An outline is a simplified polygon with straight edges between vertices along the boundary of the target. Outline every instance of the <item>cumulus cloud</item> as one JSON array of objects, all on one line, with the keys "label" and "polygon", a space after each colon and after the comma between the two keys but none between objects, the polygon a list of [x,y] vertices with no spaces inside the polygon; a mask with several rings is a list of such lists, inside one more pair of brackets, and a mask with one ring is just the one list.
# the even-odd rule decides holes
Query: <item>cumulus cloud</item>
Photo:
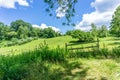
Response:
[{"label": "cumulus cloud", "polygon": [[39,26],[40,25],[31,25],[34,27],[44,29],[50,27],[51,28],[56,32],[60,32],[60,29],[52,26],[47,26],[47,25],[43,23]]},{"label": "cumulus cloud", "polygon": [[110,22],[112,18],[112,16],[115,10],[118,6],[119,4],[120,6],[120,0],[95,0],[95,1],[91,3],[91,7],[95,8],[95,11],[88,14],[89,13],[83,14],[82,20],[79,22],[80,23],[76,25],[75,29],[88,30],[91,28],[91,23],[94,23],[98,26],[104,25],[109,26]]},{"label": "cumulus cloud", "polygon": [[29,6],[29,2],[28,4],[27,0],[0,0],[0,7],[7,8],[14,8],[15,9],[16,8],[15,5],[17,3],[22,6]]}]

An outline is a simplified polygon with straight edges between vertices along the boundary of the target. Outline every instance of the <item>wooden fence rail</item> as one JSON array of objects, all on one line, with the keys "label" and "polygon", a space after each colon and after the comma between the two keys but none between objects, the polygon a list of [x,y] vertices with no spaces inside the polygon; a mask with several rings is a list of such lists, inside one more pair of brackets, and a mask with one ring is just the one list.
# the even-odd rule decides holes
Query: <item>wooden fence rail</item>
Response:
[{"label": "wooden fence rail", "polygon": [[82,47],[72,48],[68,48],[70,45],[72,47],[74,45],[79,45],[77,44],[71,44],[65,43],[65,47],[66,51],[69,50],[79,50],[89,48],[96,48],[94,47],[98,48],[98,51],[100,47],[99,43],[99,39],[97,37],[96,45],[92,46],[94,45],[90,46]]}]

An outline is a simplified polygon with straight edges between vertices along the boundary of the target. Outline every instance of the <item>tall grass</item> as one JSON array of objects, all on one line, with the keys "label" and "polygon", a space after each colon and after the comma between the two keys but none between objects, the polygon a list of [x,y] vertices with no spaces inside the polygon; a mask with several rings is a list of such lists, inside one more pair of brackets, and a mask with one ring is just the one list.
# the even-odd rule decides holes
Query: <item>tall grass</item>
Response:
[{"label": "tall grass", "polygon": [[68,54],[69,52],[69,57],[83,58],[102,58],[100,59],[105,58],[110,58],[115,59],[116,58],[120,58],[120,47],[116,47],[111,50],[109,50],[109,49],[105,47],[100,49],[95,48],[92,50],[84,51],[86,50],[81,50],[69,51]]},{"label": "tall grass", "polygon": [[65,60],[64,51],[64,50],[58,47],[58,48],[52,50],[48,48],[48,45],[44,42],[43,44],[39,44],[41,45],[33,51],[27,52],[25,52],[21,54],[9,56],[0,56],[0,80],[22,80],[25,76],[29,75],[29,74],[28,70],[27,70],[30,64],[36,62],[40,61],[40,62],[44,61],[55,62],[57,61],[58,62],[64,61]]},{"label": "tall grass", "polygon": [[[66,62],[64,61],[68,58],[74,57],[75,58],[119,58],[120,56],[120,47],[117,47],[112,50],[111,51],[106,48],[100,49],[101,50],[95,49],[92,50],[94,51],[88,51],[88,52],[83,50],[73,51],[65,51],[65,49],[61,48],[58,46],[58,47],[54,49],[50,49],[48,46],[48,45],[44,40],[44,43],[41,43],[34,51],[24,52],[22,54],[6,56],[0,56],[0,80],[21,80],[23,79],[30,74],[29,70],[29,66],[34,63],[38,63],[39,61],[39,65],[41,62],[41,64],[46,61],[49,62],[53,63]],[[38,66],[42,69],[43,66]],[[45,73],[44,70],[43,73]]]}]

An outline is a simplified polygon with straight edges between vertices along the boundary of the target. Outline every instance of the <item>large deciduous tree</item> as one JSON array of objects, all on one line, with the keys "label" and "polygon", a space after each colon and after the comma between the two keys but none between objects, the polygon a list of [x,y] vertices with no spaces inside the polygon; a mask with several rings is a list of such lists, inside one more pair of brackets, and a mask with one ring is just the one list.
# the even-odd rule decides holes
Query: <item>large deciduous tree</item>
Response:
[{"label": "large deciduous tree", "polygon": [[20,26],[27,27],[28,30],[30,31],[32,29],[32,25],[31,24],[26,22],[22,20],[17,20],[11,23],[11,27],[14,31],[18,31],[18,30]]},{"label": "large deciduous tree", "polygon": [[29,37],[30,33],[32,30],[32,25],[31,24],[26,22],[22,20],[17,20],[11,23],[11,30],[17,32],[18,34],[18,38],[24,38]]},{"label": "large deciduous tree", "polygon": [[115,35],[116,37],[120,37],[120,7],[119,5],[114,13],[113,18],[112,16],[113,20],[112,18],[110,29],[111,28],[110,30],[111,34]]}]

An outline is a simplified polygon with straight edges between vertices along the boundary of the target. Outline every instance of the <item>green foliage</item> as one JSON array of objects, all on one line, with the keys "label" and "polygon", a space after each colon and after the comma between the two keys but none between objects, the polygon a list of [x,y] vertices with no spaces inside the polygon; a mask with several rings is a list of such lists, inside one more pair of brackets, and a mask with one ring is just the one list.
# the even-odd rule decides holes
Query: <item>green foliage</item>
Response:
[{"label": "green foliage", "polygon": [[55,32],[52,28],[48,27],[50,28],[47,28],[40,30],[39,37],[46,38],[51,38],[56,37],[62,35],[58,32]]},{"label": "green foliage", "polygon": [[5,23],[0,22],[0,40],[6,39],[5,38],[5,28],[6,28],[4,24]]},{"label": "green foliage", "polygon": [[17,38],[17,34],[18,36],[17,32],[13,31],[9,32],[6,34],[6,39],[9,40],[13,38]]},{"label": "green foliage", "polygon": [[22,39],[23,38],[27,38],[28,36],[28,30],[22,26],[20,26],[17,32],[18,34],[18,38]]},{"label": "green foliage", "polygon": [[68,30],[66,33],[66,35],[72,35],[72,30]]},{"label": "green foliage", "polygon": [[44,43],[43,43],[39,45],[41,56],[42,61],[43,60],[56,61],[64,61],[64,56],[65,58],[64,53],[65,53],[64,49],[62,49],[59,47],[58,47],[55,49],[50,50],[47,43],[46,42],[45,40]]},{"label": "green foliage", "polygon": [[[61,23],[64,25],[70,25],[75,26],[75,24],[71,22],[73,20],[71,19],[74,15],[75,11],[75,4],[76,4],[78,0],[44,0],[45,4],[46,2],[48,6],[46,9],[46,13],[47,11],[51,17],[54,13],[53,11],[57,9],[56,8],[60,9],[56,11],[60,12],[58,13],[62,13],[66,15],[65,16],[66,22]],[[56,16],[58,20],[59,19],[62,18],[60,16]]]},{"label": "green foliage", "polygon": [[97,28],[97,27],[93,22],[91,25],[92,29],[90,30],[91,32],[91,36],[92,34],[95,39],[98,35]]},{"label": "green foliage", "polygon": [[109,36],[108,35],[108,30],[106,26],[104,25],[102,25],[98,30],[98,37],[102,37],[101,38]]},{"label": "green foliage", "polygon": [[89,42],[94,41],[94,37],[88,32],[86,32],[79,30],[74,30],[70,33],[73,33],[70,35],[74,38],[80,39],[78,40],[81,42]]},{"label": "green foliage", "polygon": [[[113,48],[112,53],[115,53],[113,54],[111,55],[117,58],[119,58],[120,56],[120,45],[119,47]],[[116,57],[116,55],[117,55],[117,56]]]},{"label": "green foliage", "polygon": [[[29,39],[30,37],[35,38],[35,37],[44,38],[51,38],[59,36],[61,36],[61,33],[60,32],[56,32],[51,28],[50,27],[43,29],[31,27],[33,26],[31,24],[26,22],[22,20],[15,20],[17,21],[11,22],[11,25],[9,26],[3,24],[5,23],[0,22],[0,40],[11,40],[12,38],[25,39]],[[18,41],[18,44],[23,44],[27,42],[29,42],[29,40],[25,41]],[[9,42],[5,45],[7,46],[7,44],[10,45],[14,44],[14,42]]]},{"label": "green foliage", "polygon": [[33,51],[29,52],[24,52],[26,53],[23,52],[22,54],[7,56],[0,56],[0,76],[1,74],[0,79],[3,80],[21,80],[23,79],[28,75],[30,74],[27,72],[28,68],[29,65],[34,62],[41,61],[41,60],[44,61],[57,62],[55,61],[60,62],[65,60],[64,51],[64,50],[58,47],[58,48],[52,50],[48,48],[47,44],[45,42],[42,44],[37,48]]},{"label": "green foliage", "polygon": [[120,14],[119,16],[120,12],[120,6],[118,6],[118,7],[114,13],[113,18],[112,16],[113,20],[112,18],[110,29],[111,27],[110,31],[112,32],[110,33],[116,36],[116,37],[120,37]]},{"label": "green foliage", "polygon": [[12,30],[13,30],[17,32],[20,26],[24,27],[25,29],[25,27],[30,31],[32,28],[31,24],[23,21],[24,20],[17,20],[11,23],[11,25]]},{"label": "green foliage", "polygon": [[31,37],[24,39],[12,38],[11,40],[7,41],[3,42],[5,43],[0,43],[0,48],[3,47],[8,47],[16,45],[21,45],[32,41],[38,39],[37,37],[32,38],[34,37]]}]

